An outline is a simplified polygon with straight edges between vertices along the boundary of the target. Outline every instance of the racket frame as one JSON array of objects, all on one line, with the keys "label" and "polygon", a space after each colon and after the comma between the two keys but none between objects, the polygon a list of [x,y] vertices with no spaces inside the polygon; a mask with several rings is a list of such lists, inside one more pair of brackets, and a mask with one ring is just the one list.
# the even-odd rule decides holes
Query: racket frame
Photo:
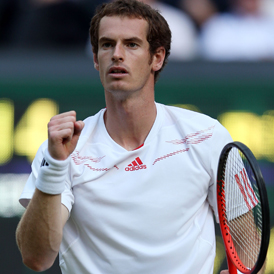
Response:
[{"label": "racket frame", "polygon": [[[220,228],[226,251],[228,265],[230,270],[234,266],[240,271],[245,274],[250,274],[257,273],[262,267],[265,261],[269,244],[270,234],[270,218],[268,198],[264,180],[258,163],[255,157],[251,151],[247,146],[240,142],[231,142],[224,147],[221,153],[219,161],[217,176],[217,195],[218,211]],[[225,194],[224,189],[225,185],[224,178],[224,171],[229,153],[232,148],[237,148],[244,155],[248,162],[252,170],[258,184],[258,190],[261,197],[262,219],[263,220],[262,227],[262,238],[261,242],[260,251],[256,263],[252,269],[247,268],[241,261],[238,257],[237,253],[234,246],[225,215]],[[229,274],[237,273],[237,270],[233,269]]]}]

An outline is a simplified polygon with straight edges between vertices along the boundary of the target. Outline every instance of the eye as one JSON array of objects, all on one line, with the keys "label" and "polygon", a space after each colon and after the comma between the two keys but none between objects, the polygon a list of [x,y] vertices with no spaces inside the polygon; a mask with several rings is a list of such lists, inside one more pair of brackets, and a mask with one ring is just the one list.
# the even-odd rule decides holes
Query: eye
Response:
[{"label": "eye", "polygon": [[131,43],[128,43],[128,47],[133,48],[135,48],[139,46],[135,43],[133,42],[129,42]]},{"label": "eye", "polygon": [[102,44],[102,47],[105,48],[109,48],[113,45],[109,42],[106,42]]}]

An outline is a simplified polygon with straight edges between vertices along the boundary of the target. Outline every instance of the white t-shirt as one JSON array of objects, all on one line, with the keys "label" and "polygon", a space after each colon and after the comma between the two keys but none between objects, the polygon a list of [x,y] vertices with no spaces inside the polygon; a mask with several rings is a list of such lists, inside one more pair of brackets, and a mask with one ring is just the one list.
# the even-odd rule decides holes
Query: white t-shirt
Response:
[{"label": "white t-shirt", "polygon": [[[217,216],[216,199],[216,172],[220,153],[225,144],[232,141],[228,132],[219,122],[205,115],[190,111],[163,105],[157,104],[157,118],[142,147],[132,151],[127,151],[111,139],[106,130],[103,118],[105,108],[94,116],[87,118],[77,146],[72,155],[66,184],[67,188],[62,195],[62,203],[70,210],[70,216],[64,228],[63,237],[60,249],[60,266],[63,274],[167,274],[206,274],[213,273],[215,253],[215,235],[212,208]],[[48,143],[44,143],[40,148],[32,165],[32,172],[21,196],[20,201],[25,207],[35,188],[35,179]]]}]

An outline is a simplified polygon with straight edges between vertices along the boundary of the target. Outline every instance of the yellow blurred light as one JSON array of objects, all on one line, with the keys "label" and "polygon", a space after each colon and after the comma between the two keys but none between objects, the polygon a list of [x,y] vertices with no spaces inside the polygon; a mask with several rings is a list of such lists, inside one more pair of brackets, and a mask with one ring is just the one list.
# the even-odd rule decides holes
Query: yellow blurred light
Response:
[{"label": "yellow blurred light", "polygon": [[222,125],[228,130],[232,137],[234,141],[238,141],[242,142],[248,146],[253,152],[257,159],[263,158],[266,150],[265,135],[266,131],[265,130],[265,123],[264,118],[253,113],[247,112],[228,112],[221,114],[218,118]]},{"label": "yellow blurred light", "polygon": [[263,116],[262,115],[263,129],[263,138],[264,142],[263,149],[263,153],[265,157],[268,161],[274,162],[274,110],[270,110],[270,111],[265,112]]},{"label": "yellow blurred light", "polygon": [[14,145],[16,154],[24,156],[27,156],[28,160],[32,161],[39,147],[47,138],[47,125],[51,118],[58,113],[58,105],[53,100],[47,99],[38,99],[32,103],[22,117],[17,126],[15,130],[14,139]]},{"label": "yellow blurred light", "polygon": [[274,260],[272,259],[274,252],[274,228],[271,229],[270,239],[270,243],[268,251],[267,260],[266,265],[265,274],[273,274],[274,272]]},{"label": "yellow blurred light", "polygon": [[217,273],[219,274],[221,269],[220,269],[223,262],[226,256],[225,250],[222,238],[221,236],[216,236],[216,255],[214,263],[214,272],[212,273],[217,274]]},{"label": "yellow blurred light", "polygon": [[13,139],[14,117],[14,106],[12,101],[8,99],[1,99],[0,102],[0,165],[6,164],[9,160],[10,161],[13,155]]}]

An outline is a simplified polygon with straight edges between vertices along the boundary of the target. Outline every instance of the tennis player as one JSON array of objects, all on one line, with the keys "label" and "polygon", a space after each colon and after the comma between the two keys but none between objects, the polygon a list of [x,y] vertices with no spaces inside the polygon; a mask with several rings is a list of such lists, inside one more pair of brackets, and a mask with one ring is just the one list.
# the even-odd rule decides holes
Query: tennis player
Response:
[{"label": "tennis player", "polygon": [[71,111],[54,116],[48,124],[48,140],[41,145],[33,162],[31,173],[19,201],[26,209],[16,231],[17,242],[25,265],[36,271],[42,271],[51,267],[59,252],[60,267],[63,274],[199,274],[212,274],[215,254],[214,212],[217,218],[216,187],[216,173],[220,153],[225,144],[232,141],[228,132],[219,122],[205,115],[182,109],[156,103],[154,97],[155,82],[166,63],[170,52],[171,34],[165,19],[156,11],[144,3],[133,0],[120,0],[101,5],[91,22],[90,32],[94,55],[94,66],[98,70],[105,94],[106,108],[82,121],[77,121],[75,112]]}]

